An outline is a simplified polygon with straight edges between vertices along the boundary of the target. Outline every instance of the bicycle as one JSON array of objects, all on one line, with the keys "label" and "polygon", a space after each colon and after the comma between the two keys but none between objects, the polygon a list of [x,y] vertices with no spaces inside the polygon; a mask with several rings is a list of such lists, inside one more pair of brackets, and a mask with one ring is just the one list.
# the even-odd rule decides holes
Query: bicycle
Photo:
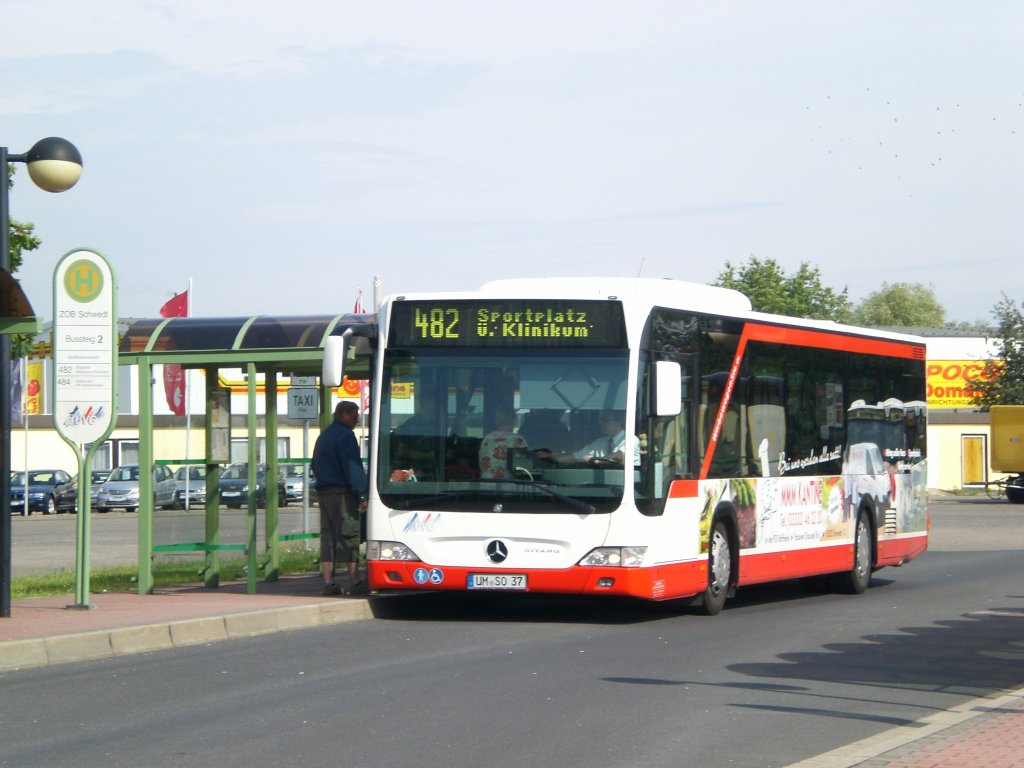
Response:
[{"label": "bicycle", "polygon": [[1024,503],[1024,474],[1019,474],[985,482],[985,489],[987,494],[990,499],[997,500],[1007,497],[1010,502],[1016,504]]},{"label": "bicycle", "polygon": [[985,482],[985,489],[986,493],[990,499],[997,500],[1001,499],[1005,496],[1007,483],[1005,478],[997,480]]}]

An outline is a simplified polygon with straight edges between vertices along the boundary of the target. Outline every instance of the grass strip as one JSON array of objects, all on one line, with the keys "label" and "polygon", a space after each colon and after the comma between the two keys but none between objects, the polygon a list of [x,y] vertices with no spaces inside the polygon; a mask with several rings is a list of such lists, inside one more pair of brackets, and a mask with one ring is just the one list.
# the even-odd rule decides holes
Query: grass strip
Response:
[{"label": "grass strip", "polygon": [[[75,594],[75,574],[73,570],[60,570],[49,573],[16,578],[11,581],[11,599],[68,594]],[[156,563],[153,568],[154,586],[167,586],[203,583],[205,560],[201,554],[195,558]],[[137,587],[137,569],[134,565],[91,569],[89,583],[90,593],[134,591]],[[281,548],[279,555],[279,574],[300,574],[319,571],[319,551],[299,546]],[[247,557],[226,558],[222,556],[220,560],[220,580],[224,582],[242,579],[247,577]]]}]

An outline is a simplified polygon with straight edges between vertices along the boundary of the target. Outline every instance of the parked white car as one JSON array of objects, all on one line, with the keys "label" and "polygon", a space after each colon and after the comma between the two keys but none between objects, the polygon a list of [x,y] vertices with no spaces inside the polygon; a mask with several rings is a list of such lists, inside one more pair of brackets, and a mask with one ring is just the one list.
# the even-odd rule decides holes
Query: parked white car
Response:
[{"label": "parked white car", "polygon": [[[207,470],[205,465],[190,465],[178,468],[174,474],[176,485],[176,506],[185,509],[192,507],[204,507],[206,499],[206,478]],[[185,503],[186,493],[186,472],[187,474],[187,482],[188,504]]]}]

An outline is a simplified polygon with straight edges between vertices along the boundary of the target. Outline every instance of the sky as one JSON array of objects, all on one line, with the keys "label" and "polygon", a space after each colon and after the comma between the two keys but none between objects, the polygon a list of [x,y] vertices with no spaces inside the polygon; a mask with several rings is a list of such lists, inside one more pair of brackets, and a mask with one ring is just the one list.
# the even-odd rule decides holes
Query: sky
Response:
[{"label": "sky", "polygon": [[85,161],[80,183],[62,195],[40,191],[20,165],[9,200],[12,218],[33,223],[42,243],[18,274],[38,315],[52,316],[52,272],[61,255],[82,247],[107,256],[118,276],[120,316],[156,317],[163,302],[192,283],[194,316],[325,314],[350,311],[360,290],[369,305],[377,276],[385,293],[471,289],[502,277],[624,275],[714,282],[726,264],[773,258],[789,274],[807,262],[855,304],[890,282],[930,284],[951,321],[989,321],[1002,293],[1021,299],[1024,231],[1024,5],[1017,0],[663,2],[422,0],[418,2],[315,0],[0,0],[0,144],[19,154],[45,136],[61,136],[76,144]]}]

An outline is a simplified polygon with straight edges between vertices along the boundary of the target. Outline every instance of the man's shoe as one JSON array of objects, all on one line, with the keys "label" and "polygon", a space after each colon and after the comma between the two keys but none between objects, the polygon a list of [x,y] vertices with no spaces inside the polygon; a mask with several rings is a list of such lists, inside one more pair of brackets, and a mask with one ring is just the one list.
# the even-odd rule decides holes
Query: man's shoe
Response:
[{"label": "man's shoe", "polygon": [[346,591],[346,594],[351,595],[369,594],[369,589],[368,585],[364,580],[359,580],[351,585]]},{"label": "man's shoe", "polygon": [[342,594],[342,589],[335,582],[331,582],[324,585],[323,589],[321,594],[325,596],[333,596]]}]

